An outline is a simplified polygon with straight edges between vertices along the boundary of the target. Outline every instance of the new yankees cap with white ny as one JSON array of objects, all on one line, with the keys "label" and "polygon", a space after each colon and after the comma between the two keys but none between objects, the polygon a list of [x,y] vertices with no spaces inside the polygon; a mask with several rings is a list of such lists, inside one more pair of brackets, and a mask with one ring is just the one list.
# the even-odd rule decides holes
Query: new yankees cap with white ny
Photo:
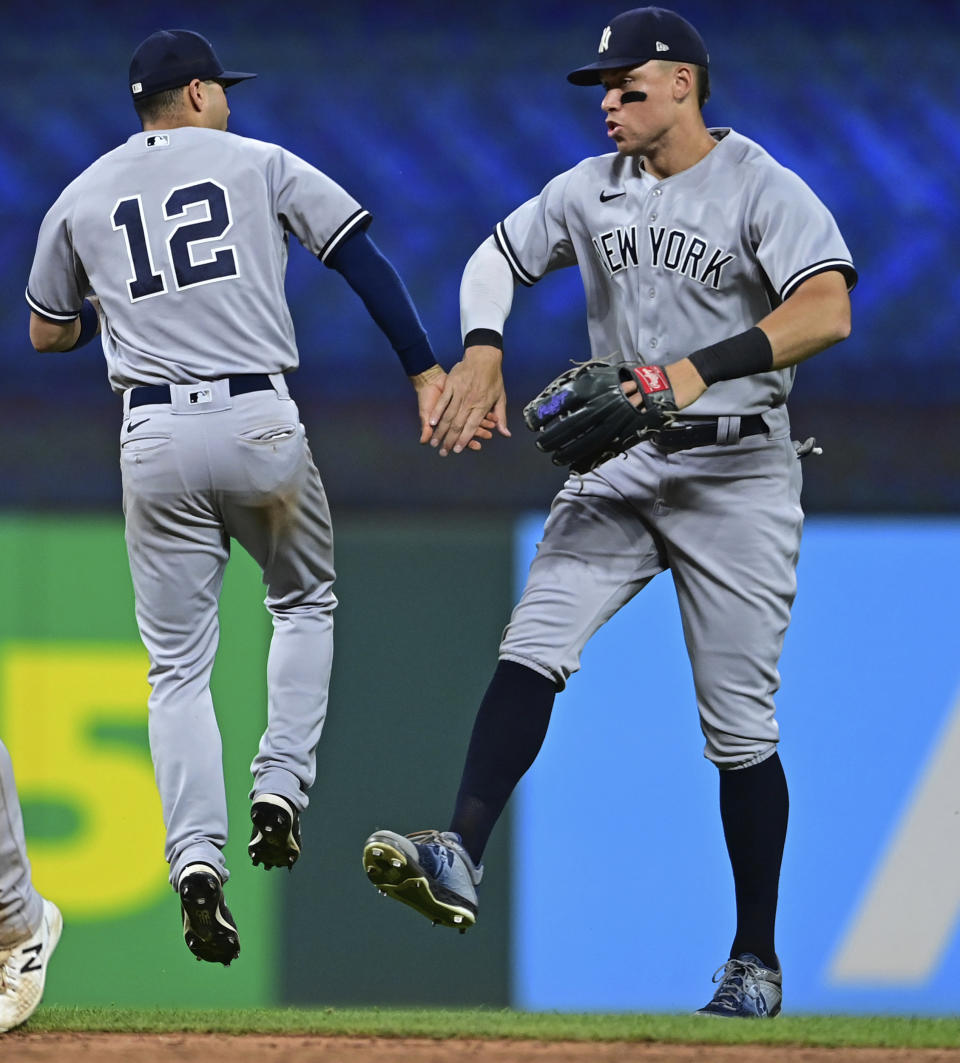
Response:
[{"label": "new yankees cap with white ny", "polygon": [[635,67],[653,59],[690,63],[705,67],[709,65],[709,56],[705,45],[697,30],[686,20],[672,10],[656,7],[644,7],[626,11],[613,18],[603,31],[598,51],[599,57],[597,61],[577,69],[567,75],[567,80],[576,85],[595,85],[601,82],[601,71]]},{"label": "new yankees cap with white ny", "polygon": [[175,29],[155,31],[136,48],[131,61],[129,75],[130,90],[135,100],[187,84],[194,79],[220,81],[226,86],[258,76],[251,73],[224,70],[210,42],[200,34],[190,30]]}]

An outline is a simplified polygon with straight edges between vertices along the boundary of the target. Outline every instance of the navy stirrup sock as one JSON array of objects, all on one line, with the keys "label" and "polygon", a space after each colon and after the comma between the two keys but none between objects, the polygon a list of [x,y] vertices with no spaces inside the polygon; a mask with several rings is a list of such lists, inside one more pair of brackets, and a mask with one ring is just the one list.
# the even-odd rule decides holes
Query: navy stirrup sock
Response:
[{"label": "navy stirrup sock", "polygon": [[742,769],[720,771],[720,808],[725,838],[734,876],[737,913],[737,931],[731,950],[731,957],[747,952],[755,954],[769,969],[779,969],[774,940],[780,870],[787,825],[789,801],[786,781],[779,755],[775,753],[761,763]]},{"label": "navy stirrup sock", "polygon": [[529,668],[511,661],[500,661],[479,707],[472,734],[450,828],[461,836],[465,848],[475,863],[479,864],[491,832],[517,783],[536,758],[546,734],[556,693],[555,682]]}]

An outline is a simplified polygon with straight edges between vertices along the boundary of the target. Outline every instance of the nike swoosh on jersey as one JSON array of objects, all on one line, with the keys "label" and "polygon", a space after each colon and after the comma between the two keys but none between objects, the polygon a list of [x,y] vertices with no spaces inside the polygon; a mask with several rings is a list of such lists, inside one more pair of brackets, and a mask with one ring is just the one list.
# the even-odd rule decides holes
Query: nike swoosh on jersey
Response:
[{"label": "nike swoosh on jersey", "polygon": [[609,194],[602,191],[599,198],[602,203],[605,203],[609,201],[620,197],[626,195],[625,191]]},{"label": "nike swoosh on jersey", "polygon": [[136,422],[128,422],[126,430],[128,434],[143,424],[147,422],[150,418],[145,418],[141,420]]}]

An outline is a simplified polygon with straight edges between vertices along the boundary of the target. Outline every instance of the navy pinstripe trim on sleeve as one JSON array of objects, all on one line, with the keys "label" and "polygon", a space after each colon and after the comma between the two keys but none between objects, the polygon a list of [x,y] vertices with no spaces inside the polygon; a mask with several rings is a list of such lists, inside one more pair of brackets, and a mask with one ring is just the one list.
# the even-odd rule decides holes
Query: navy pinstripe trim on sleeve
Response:
[{"label": "navy pinstripe trim on sleeve", "polygon": [[812,277],[825,272],[836,270],[842,273],[846,279],[848,291],[852,290],[857,282],[858,276],[856,270],[848,260],[831,259],[808,266],[794,274],[782,287],[780,293],[781,300],[785,300],[801,284]]},{"label": "navy pinstripe trim on sleeve", "polygon": [[358,229],[367,227],[372,220],[371,214],[365,209],[361,208],[348,218],[333,234],[321,250],[317,257],[325,264],[328,257],[349,235]]},{"label": "navy pinstripe trim on sleeve", "polygon": [[31,309],[39,316],[50,322],[57,324],[69,323],[78,317],[80,310],[70,312],[54,311],[47,308],[35,300],[27,289],[25,293],[26,300]]},{"label": "navy pinstripe trim on sleeve", "polygon": [[506,259],[514,275],[519,282],[528,287],[533,286],[539,278],[533,275],[522,266],[510,244],[503,226],[503,222],[499,222],[495,228],[494,233],[494,238],[498,248]]}]

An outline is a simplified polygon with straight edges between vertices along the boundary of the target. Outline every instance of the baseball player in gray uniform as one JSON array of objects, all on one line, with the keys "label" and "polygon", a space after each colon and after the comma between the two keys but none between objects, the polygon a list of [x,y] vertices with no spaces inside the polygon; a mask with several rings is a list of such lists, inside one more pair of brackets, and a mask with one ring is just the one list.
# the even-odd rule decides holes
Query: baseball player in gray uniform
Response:
[{"label": "baseball player in gray uniform", "polygon": [[[479,708],[449,829],[408,835],[378,830],[364,845],[364,866],[373,884],[437,922],[465,929],[475,923],[483,850],[508,797],[541,748],[553,705],[592,634],[664,569],[673,575],[693,675],[706,755],[719,769],[721,816],[735,883],[737,925],[729,956],[713,978],[719,984],[703,1015],[771,1018],[781,1009],[782,976],[774,942],[778,882],[789,807],[774,710],[779,658],[793,600],[801,527],[799,444],[792,443],[786,401],[797,363],[849,335],[849,290],[856,278],[849,253],[829,212],[808,187],[752,141],[728,128],[706,128],[700,111],[709,91],[707,49],[694,27],[671,10],[647,7],[618,14],[603,30],[596,59],[567,76],[576,85],[603,85],[601,105],[615,152],[579,162],[507,217],[468,262],[460,289],[465,356],[451,371],[431,420],[432,442],[444,454],[462,450],[482,416],[491,413],[505,433],[501,338],[516,284],[530,286],[552,270],[577,265],[585,287],[592,357],[648,367],[640,377],[664,376],[682,411],[673,424],[583,476],[572,475],[554,501],[522,596],[503,635],[497,669]],[[589,850],[557,854],[558,873],[591,875]],[[651,663],[624,662],[625,693]],[[610,886],[597,878],[597,904]]]},{"label": "baseball player in gray uniform", "polygon": [[250,857],[265,867],[291,867],[300,853],[300,816],[315,776],[315,751],[325,716],[332,655],[333,547],[328,504],[285,378],[298,365],[298,352],[283,289],[289,234],[347,279],[391,342],[416,389],[423,430],[445,380],[403,282],[365,233],[371,215],[332,179],[281,147],[227,133],[227,87],[256,75],[224,70],[208,40],[189,30],[164,30],[147,37],[132,57],[128,87],[144,129],[93,163],[67,187],[43,220],[27,290],[32,344],[40,351],[73,350],[101,330],[110,383],[123,402],[120,450],[126,535],[139,629],[150,658],[149,737],[163,810],[171,884],[180,892],[185,942],[198,959],[227,964],[240,952],[236,925],[223,899],[227,821],[219,733],[209,687],[218,637],[218,600],[232,539],[241,544],[261,566],[274,626],[267,667],[268,723],[252,766]]},{"label": "baseball player in gray uniform", "polygon": [[56,905],[41,896],[32,883],[30,863],[27,854],[21,810],[10,755],[5,745],[0,740],[0,1034],[23,1023],[33,1014],[42,997],[49,959],[59,940],[62,929],[61,914]]}]

